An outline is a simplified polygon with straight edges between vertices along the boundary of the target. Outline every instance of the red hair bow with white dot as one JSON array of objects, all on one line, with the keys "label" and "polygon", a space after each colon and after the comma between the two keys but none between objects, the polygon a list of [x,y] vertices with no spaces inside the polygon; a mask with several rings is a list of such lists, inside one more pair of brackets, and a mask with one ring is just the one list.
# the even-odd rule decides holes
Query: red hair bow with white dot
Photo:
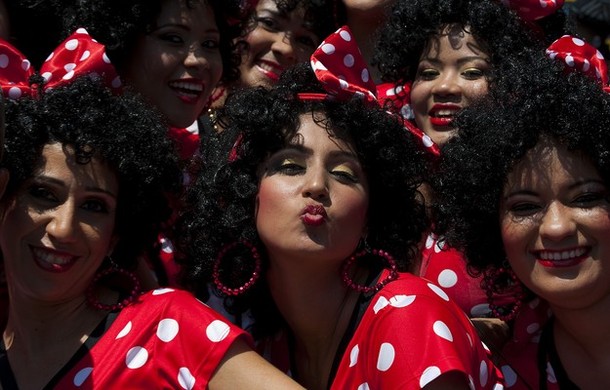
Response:
[{"label": "red hair bow with white dot", "polygon": [[563,6],[565,0],[501,0],[505,5],[512,9],[525,21],[532,22],[543,18],[554,13]]},{"label": "red hair bow with white dot", "polygon": [[565,35],[554,41],[546,50],[547,55],[552,59],[561,60],[566,66],[566,70],[573,70],[581,72],[598,81],[602,84],[604,91],[610,92],[610,88],[608,85],[608,71],[606,63],[601,52],[594,47],[583,40],[569,35]]},{"label": "red hair bow with white dot", "polygon": [[[324,40],[311,56],[311,66],[320,82],[328,93],[339,100],[348,100],[355,96],[360,96],[369,102],[377,104],[376,87],[370,76],[369,71],[360,51],[348,27],[343,26]],[[306,97],[300,94],[299,97]]]},{"label": "red hair bow with white dot", "polygon": [[42,79],[42,85],[31,84],[31,77],[36,74],[30,63],[21,52],[7,42],[0,40],[0,87],[4,96],[13,99],[17,99],[22,96],[36,96],[39,88],[48,89],[69,83],[73,79],[79,76],[86,75],[103,79],[105,84],[116,92],[120,92],[121,86],[121,81],[105,52],[105,47],[91,38],[85,29],[80,28],[58,46],[45,61],[41,68],[39,73]]}]

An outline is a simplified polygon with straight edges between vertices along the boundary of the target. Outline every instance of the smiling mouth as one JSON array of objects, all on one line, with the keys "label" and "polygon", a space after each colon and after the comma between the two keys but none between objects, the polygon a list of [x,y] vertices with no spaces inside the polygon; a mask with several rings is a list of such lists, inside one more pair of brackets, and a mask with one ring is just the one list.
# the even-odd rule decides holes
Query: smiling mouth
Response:
[{"label": "smiling mouth", "polygon": [[38,266],[44,270],[52,272],[64,272],[71,268],[77,260],[77,256],[50,251],[46,249],[35,247],[30,247],[34,261]]},{"label": "smiling mouth", "polygon": [[169,83],[170,88],[176,92],[181,99],[185,100],[190,103],[197,101],[202,94],[204,88],[202,84],[182,81],[174,81]]},{"label": "smiling mouth", "polygon": [[255,65],[260,72],[273,81],[277,81],[283,71],[283,68],[277,66],[277,65],[270,63],[266,61],[257,61]]},{"label": "smiling mouth", "polygon": [[591,248],[586,247],[574,248],[574,249],[559,251],[550,251],[546,250],[536,251],[534,255],[539,263],[546,267],[553,267],[557,268],[562,267],[570,267],[582,263],[588,256]]}]

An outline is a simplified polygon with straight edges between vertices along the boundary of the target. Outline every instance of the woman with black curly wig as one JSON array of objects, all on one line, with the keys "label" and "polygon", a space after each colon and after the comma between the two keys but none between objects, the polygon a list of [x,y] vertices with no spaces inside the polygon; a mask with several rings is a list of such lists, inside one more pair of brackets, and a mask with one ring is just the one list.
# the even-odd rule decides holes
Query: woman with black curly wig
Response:
[{"label": "woman with black curly wig", "polygon": [[140,296],[137,280],[130,272],[138,256],[150,250],[156,242],[158,229],[170,212],[166,196],[179,188],[181,175],[175,150],[158,116],[132,95],[116,96],[98,82],[86,77],[37,92],[38,97],[7,101],[6,107],[6,154],[0,179],[5,193],[1,200],[0,246],[9,289],[10,309],[0,348],[0,384],[3,389],[86,388],[265,388],[290,386],[291,381],[249,348],[249,337],[186,292],[162,288]]},{"label": "woman with black curly wig", "polygon": [[[509,389],[596,389],[610,386],[604,364],[610,357],[608,343],[610,287],[608,240],[610,232],[610,139],[607,132],[610,119],[610,98],[598,82],[592,82],[580,74],[573,73],[567,76],[546,58],[540,58],[519,75],[521,88],[509,98],[501,91],[492,94],[489,100],[459,114],[456,120],[458,135],[444,146],[436,188],[440,195],[438,220],[444,222],[439,227],[449,243],[464,252],[472,268],[485,273],[490,289],[515,288],[521,283],[525,286],[516,305],[511,307],[495,307],[493,311],[505,315],[516,315],[513,338],[498,355],[505,360],[502,368]],[[597,54],[583,62],[575,61],[577,48],[586,45],[576,38],[564,59],[572,67],[590,68],[595,75],[593,64],[603,58]],[[604,66],[597,76],[608,81]],[[560,56],[555,50],[549,52],[553,57]]]},{"label": "woman with black curly wig", "polygon": [[[550,38],[560,35],[564,32],[565,16],[559,8],[563,1],[513,0],[508,2],[471,0],[417,0],[397,3],[391,12],[387,23],[382,30],[378,42],[377,60],[384,79],[394,85],[389,91],[392,99],[407,121],[423,131],[425,148],[438,156],[438,149],[454,132],[453,119],[458,111],[483,98],[497,84],[511,86],[514,82],[508,74],[524,69],[522,64],[530,51],[543,51],[550,42]],[[467,272],[462,254],[447,246],[441,237],[431,234],[426,238],[419,271],[420,275],[437,283],[472,317],[486,317],[490,315],[488,300],[481,286],[481,280],[474,278]],[[434,193],[429,191],[426,198],[427,203],[434,203]],[[426,172],[434,172],[433,163]]]},{"label": "woman with black curly wig", "polygon": [[[383,388],[470,388],[492,388],[497,382],[496,373],[467,317],[435,286],[406,272],[418,254],[417,245],[428,222],[417,188],[423,158],[410,133],[405,130],[399,120],[365,98],[361,88],[339,78],[336,82],[356,94],[332,95],[323,88],[308,65],[301,64],[284,73],[275,87],[244,90],[230,97],[221,117],[227,129],[219,135],[222,148],[207,156],[206,169],[191,188],[182,221],[185,231],[180,244],[185,245],[184,283],[204,299],[208,298],[207,282],[213,283],[230,313],[238,315],[250,310],[253,322],[251,330],[263,353],[308,389]],[[348,31],[342,29],[324,42],[338,48],[338,41],[353,42]]]},{"label": "woman with black curly wig", "polygon": [[[308,61],[309,57],[326,36],[335,30],[332,2],[327,0],[241,0],[243,12],[241,19],[241,36],[235,40],[241,60],[239,67],[239,77],[232,82],[223,82],[215,92],[214,109],[223,105],[228,93],[236,89],[260,86],[270,87],[277,82],[282,72],[295,64]],[[215,110],[209,110],[210,120],[218,129]]]}]

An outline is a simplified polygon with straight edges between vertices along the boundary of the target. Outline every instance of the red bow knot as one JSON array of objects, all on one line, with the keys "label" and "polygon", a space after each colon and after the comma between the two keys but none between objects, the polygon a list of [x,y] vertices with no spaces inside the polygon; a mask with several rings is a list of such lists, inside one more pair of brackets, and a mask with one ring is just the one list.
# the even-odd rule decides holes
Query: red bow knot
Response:
[{"label": "red bow knot", "polygon": [[0,40],[0,87],[4,96],[13,99],[17,99],[22,96],[36,96],[39,87],[45,90],[68,83],[75,77],[85,75],[102,78],[105,84],[116,92],[120,92],[122,84],[120,79],[105,52],[105,47],[91,38],[85,29],[80,28],[63,42],[51,53],[42,66],[39,73],[42,78],[43,85],[31,84],[31,77],[36,74],[32,68],[30,63],[20,51],[6,41]]},{"label": "red bow knot", "polygon": [[355,96],[360,96],[368,102],[377,104],[376,89],[375,85],[371,78],[366,64],[351,32],[347,26],[343,26],[324,40],[311,56],[311,66],[318,79],[330,95],[340,100],[347,100]]},{"label": "red bow knot", "polygon": [[516,12],[521,18],[529,22],[532,22],[543,18],[554,13],[563,6],[565,0],[501,0],[505,5]]},{"label": "red bow knot", "polygon": [[554,41],[546,50],[547,55],[552,59],[557,59],[565,63],[567,70],[572,70],[579,71],[594,79],[599,80],[606,92],[610,92],[610,87],[608,87],[608,71],[606,63],[601,52],[594,47],[583,40],[569,35],[566,35]]}]

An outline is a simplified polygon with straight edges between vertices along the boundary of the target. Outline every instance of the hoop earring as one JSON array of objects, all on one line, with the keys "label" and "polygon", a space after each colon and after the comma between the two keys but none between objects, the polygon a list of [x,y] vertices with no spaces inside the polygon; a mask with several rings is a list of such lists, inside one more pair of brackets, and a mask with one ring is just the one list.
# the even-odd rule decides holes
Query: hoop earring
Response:
[{"label": "hoop earring", "polygon": [[[140,282],[134,274],[122,268],[119,268],[113,260],[108,256],[110,263],[110,267],[98,272],[93,279],[86,291],[86,298],[89,305],[95,309],[105,311],[117,311],[122,309],[134,301],[139,296],[140,288]],[[117,276],[121,276],[131,283],[132,287],[127,297],[114,304],[103,304],[95,294],[96,285],[103,279],[107,279],[110,275]]]},{"label": "hoop earring", "polygon": [[[365,249],[358,252],[347,259],[343,265],[342,270],[342,280],[349,288],[361,293],[367,294],[372,292],[376,292],[382,289],[388,283],[398,278],[398,274],[396,261],[388,252],[381,250],[373,249],[369,251]],[[389,266],[390,274],[383,280],[379,282],[374,286],[359,285],[350,278],[349,274],[349,270],[352,264],[359,258],[370,254],[380,257],[386,260]]]},{"label": "hoop earring", "polygon": [[[219,253],[213,267],[213,281],[217,289],[226,295],[231,296],[237,296],[248,290],[257,281],[260,276],[261,264],[260,256],[255,246],[248,242],[241,240],[242,241],[237,241],[223,247]],[[240,244],[245,246],[249,249],[255,264],[254,272],[248,281],[242,286],[235,288],[227,287],[220,279],[220,265],[227,252],[231,250]]]},{"label": "hoop earring", "polygon": [[[485,291],[492,317],[498,318],[505,322],[512,321],[520,311],[525,295],[522,284],[510,267],[507,265],[485,271],[483,279],[483,287]],[[512,289],[516,289],[515,294],[516,301],[510,306],[499,306],[494,301],[494,297],[511,291]]]}]

